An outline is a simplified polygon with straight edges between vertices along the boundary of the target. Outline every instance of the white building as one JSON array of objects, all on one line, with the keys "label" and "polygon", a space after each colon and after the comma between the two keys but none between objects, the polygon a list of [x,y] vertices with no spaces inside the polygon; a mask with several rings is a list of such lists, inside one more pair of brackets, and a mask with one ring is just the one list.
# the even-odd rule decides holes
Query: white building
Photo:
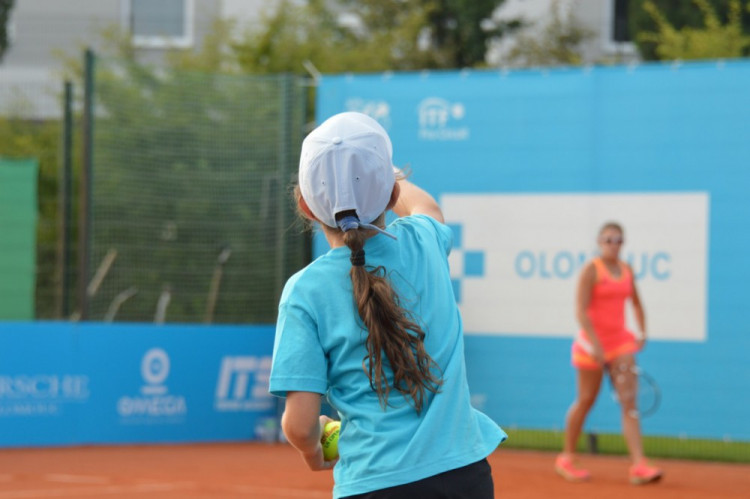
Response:
[{"label": "white building", "polygon": [[[531,35],[540,33],[551,19],[556,2],[564,19],[574,19],[580,26],[594,35],[581,46],[584,63],[593,64],[606,60],[621,62],[629,62],[639,59],[636,48],[627,35],[627,20],[628,0],[505,0],[492,17],[499,20],[523,19],[527,26],[517,33]],[[510,36],[491,48],[488,58],[491,65],[513,46],[515,36]]]},{"label": "white building", "polygon": [[59,116],[61,107],[59,99],[62,89],[62,73],[65,58],[83,58],[84,49],[89,46],[96,51],[102,45],[104,33],[115,29],[132,34],[138,58],[148,62],[159,62],[169,47],[188,50],[200,47],[213,22],[217,17],[234,18],[241,22],[255,22],[262,10],[272,4],[272,0],[16,0],[8,26],[10,45],[0,65],[0,114],[20,114],[34,118]]}]

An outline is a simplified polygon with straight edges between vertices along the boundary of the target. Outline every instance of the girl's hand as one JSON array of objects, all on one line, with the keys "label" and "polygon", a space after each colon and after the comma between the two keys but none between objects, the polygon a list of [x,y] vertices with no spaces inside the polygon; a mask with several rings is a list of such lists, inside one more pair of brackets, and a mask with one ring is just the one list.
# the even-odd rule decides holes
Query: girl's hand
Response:
[{"label": "girl's hand", "polygon": [[[319,443],[316,447],[314,452],[308,455],[303,454],[304,459],[309,468],[313,471],[318,471],[332,469],[338,461],[338,456],[336,459],[329,461],[324,460],[322,445]],[[324,426],[334,420],[324,415],[319,415],[320,431],[320,436],[318,440],[322,439]]]},{"label": "girl's hand", "polygon": [[325,470],[332,469],[338,461],[338,457],[335,460],[329,461],[324,460],[322,447],[319,443],[315,450],[312,454],[308,455],[303,454],[303,458],[310,470],[315,471],[321,471]]},{"label": "girl's hand", "polygon": [[288,441],[299,453],[309,468],[314,471],[330,469],[335,465],[335,461],[324,461],[321,441],[322,433],[321,423],[324,419],[320,417],[321,407],[321,395],[317,393],[300,391],[287,392],[285,408],[281,421],[283,431]]}]

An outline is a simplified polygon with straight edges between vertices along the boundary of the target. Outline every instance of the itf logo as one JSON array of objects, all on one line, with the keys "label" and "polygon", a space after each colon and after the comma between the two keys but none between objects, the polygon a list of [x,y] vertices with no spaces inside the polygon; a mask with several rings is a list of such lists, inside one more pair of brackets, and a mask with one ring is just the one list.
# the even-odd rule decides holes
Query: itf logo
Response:
[{"label": "itf logo", "polygon": [[469,139],[469,129],[461,123],[465,117],[466,111],[463,103],[452,103],[444,99],[436,97],[430,97],[421,101],[418,108],[419,122],[419,138],[424,140],[441,141],[462,141]]},{"label": "itf logo", "polygon": [[448,224],[454,234],[453,247],[449,257],[450,273],[456,301],[459,305],[462,301],[462,283],[465,278],[473,278],[477,279],[482,278],[485,274],[485,252],[478,250],[471,250],[463,248],[463,225],[459,224]]},{"label": "itf logo", "polygon": [[261,357],[251,356],[241,356],[233,357],[227,356],[222,359],[216,391],[215,408],[219,411],[248,411],[267,410],[273,408],[274,400],[268,391],[272,357],[268,356]]},{"label": "itf logo", "polygon": [[145,383],[140,389],[140,396],[124,396],[117,400],[117,410],[119,415],[130,422],[180,422],[187,412],[185,396],[169,395],[167,386],[164,384],[170,372],[170,360],[168,354],[161,348],[152,348],[145,353],[141,360],[141,375]]}]

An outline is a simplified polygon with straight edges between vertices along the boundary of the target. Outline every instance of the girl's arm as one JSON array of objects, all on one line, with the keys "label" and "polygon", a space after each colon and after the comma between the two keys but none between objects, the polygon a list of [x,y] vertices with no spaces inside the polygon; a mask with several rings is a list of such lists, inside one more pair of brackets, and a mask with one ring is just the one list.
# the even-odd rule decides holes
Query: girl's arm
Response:
[{"label": "girl's arm", "polygon": [[287,440],[299,451],[309,468],[314,471],[329,469],[335,465],[336,461],[324,461],[321,442],[323,422],[329,418],[320,415],[321,405],[321,394],[309,392],[288,392],[286,400],[286,405],[281,424]]},{"label": "girl's arm", "polygon": [[392,209],[400,217],[418,214],[425,214],[444,224],[444,219],[442,211],[435,199],[428,193],[422,189],[406,180],[398,180],[397,185],[400,190],[397,201]]}]

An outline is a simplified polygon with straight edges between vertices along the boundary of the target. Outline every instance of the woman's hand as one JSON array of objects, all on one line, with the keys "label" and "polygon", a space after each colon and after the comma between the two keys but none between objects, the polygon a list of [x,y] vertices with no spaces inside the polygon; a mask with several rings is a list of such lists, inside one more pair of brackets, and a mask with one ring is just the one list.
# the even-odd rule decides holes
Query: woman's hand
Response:
[{"label": "woman's hand", "polygon": [[597,340],[592,343],[592,350],[591,354],[597,363],[603,366],[605,363],[605,358],[604,351],[601,345]]},{"label": "woman's hand", "polygon": [[639,351],[644,349],[647,339],[645,334],[641,332],[641,334],[636,340]]}]

